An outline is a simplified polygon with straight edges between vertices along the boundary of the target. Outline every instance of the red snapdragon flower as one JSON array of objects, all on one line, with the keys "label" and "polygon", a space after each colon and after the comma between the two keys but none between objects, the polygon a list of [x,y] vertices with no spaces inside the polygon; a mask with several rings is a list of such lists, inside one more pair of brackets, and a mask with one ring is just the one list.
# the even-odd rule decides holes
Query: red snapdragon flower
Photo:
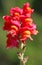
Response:
[{"label": "red snapdragon flower", "polygon": [[36,24],[34,24],[32,17],[31,19],[31,15],[33,12],[35,10],[30,8],[30,4],[29,3],[25,3],[23,6],[23,9],[18,8],[20,7],[11,8],[10,11],[10,16],[3,16],[3,18],[5,22],[4,23],[3,30],[7,30],[8,34],[7,32],[7,43],[6,47],[19,47],[19,41],[22,41],[24,43],[29,37],[31,41],[32,40],[33,40],[31,36],[31,35],[35,35],[39,32],[36,30]]},{"label": "red snapdragon flower", "polygon": [[14,7],[16,8],[11,8],[10,10],[10,14],[14,21],[15,20],[20,20],[20,16],[22,13],[22,9],[18,8],[20,7]]},{"label": "red snapdragon flower", "polygon": [[14,37],[13,38],[11,34],[8,34],[7,36],[8,40],[7,38],[7,43],[6,48],[11,47],[9,48],[17,47],[18,49],[19,45],[19,42],[17,37],[16,36]]},{"label": "red snapdragon flower", "polygon": [[33,12],[35,10],[30,8],[30,4],[29,3],[25,3],[23,6],[23,14],[29,17],[31,17],[32,12],[33,14]]}]

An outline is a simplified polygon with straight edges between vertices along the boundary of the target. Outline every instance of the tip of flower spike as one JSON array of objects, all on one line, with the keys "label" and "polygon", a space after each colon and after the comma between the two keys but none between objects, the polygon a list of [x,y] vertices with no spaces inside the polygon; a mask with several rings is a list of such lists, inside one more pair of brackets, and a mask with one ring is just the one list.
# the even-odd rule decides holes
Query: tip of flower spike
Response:
[{"label": "tip of flower spike", "polygon": [[28,2],[24,4],[24,7],[26,7],[30,6],[30,3]]}]

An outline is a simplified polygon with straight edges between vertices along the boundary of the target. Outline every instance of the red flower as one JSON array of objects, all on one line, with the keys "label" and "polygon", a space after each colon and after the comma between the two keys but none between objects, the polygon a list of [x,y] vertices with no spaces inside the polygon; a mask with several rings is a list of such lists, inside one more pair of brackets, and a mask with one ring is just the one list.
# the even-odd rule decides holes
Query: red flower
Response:
[{"label": "red flower", "polygon": [[25,26],[32,25],[33,19],[32,18],[24,17],[22,18],[21,19],[23,28]]},{"label": "red flower", "polygon": [[20,16],[22,13],[22,9],[18,8],[20,7],[14,7],[16,8],[11,8],[10,10],[10,14],[14,20],[20,20]]},{"label": "red flower", "polygon": [[3,16],[3,18],[5,22],[4,21],[4,25],[3,29],[6,30],[10,30],[11,24],[11,20],[10,16]]},{"label": "red flower", "polygon": [[11,8],[10,11],[10,16],[3,16],[4,21],[5,21],[3,29],[6,30],[7,30],[8,34],[7,36],[8,40],[7,38],[7,43],[6,47],[18,47],[19,45],[19,41],[22,41],[24,43],[29,37],[31,41],[32,40],[33,40],[31,36],[31,35],[35,35],[39,32],[36,30],[36,24],[33,23],[33,18],[32,20],[31,15],[33,12],[35,10],[30,8],[30,4],[29,3],[25,3],[23,6],[23,9],[18,8],[20,7]]},{"label": "red flower", "polygon": [[29,27],[23,27],[19,30],[21,30],[20,34],[21,32],[21,38],[20,38],[23,42],[26,41],[27,38],[31,38],[29,39],[33,40],[31,36],[31,31],[27,28]]},{"label": "red flower", "polygon": [[9,35],[8,33],[7,38],[8,36],[6,48],[10,48],[9,47],[11,48],[16,47],[18,48],[19,46],[19,42],[17,37],[12,37],[10,33]]},{"label": "red flower", "polygon": [[12,29],[13,29],[17,30],[20,26],[20,23],[18,21],[12,20],[10,16],[4,16],[3,18],[5,21],[3,29],[5,30],[9,30],[8,31]]},{"label": "red flower", "polygon": [[30,4],[29,3],[25,3],[23,6],[23,14],[29,17],[30,17],[32,13],[32,12],[35,10],[30,8]]},{"label": "red flower", "polygon": [[30,38],[30,40],[33,40],[31,36],[32,34],[37,35],[38,31],[36,29],[36,25],[34,24],[26,26],[25,26],[20,29],[21,30],[20,34],[21,32],[21,39],[22,41],[26,41],[27,38]]}]

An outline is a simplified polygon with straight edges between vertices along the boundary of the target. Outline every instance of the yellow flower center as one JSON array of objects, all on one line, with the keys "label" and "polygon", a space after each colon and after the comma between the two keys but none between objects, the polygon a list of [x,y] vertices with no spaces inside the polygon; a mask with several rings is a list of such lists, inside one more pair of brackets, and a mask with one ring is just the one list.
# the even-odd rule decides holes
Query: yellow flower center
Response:
[{"label": "yellow flower center", "polygon": [[30,18],[27,18],[26,17],[25,22],[29,22],[33,19]]},{"label": "yellow flower center", "polygon": [[26,7],[28,8],[26,9],[30,11],[32,9],[30,7]]},{"label": "yellow flower center", "polygon": [[17,12],[14,13],[15,16],[19,16],[19,13]]},{"label": "yellow flower center", "polygon": [[30,35],[30,31],[26,30],[28,31],[24,31],[24,34],[29,35]]},{"label": "yellow flower center", "polygon": [[10,27],[17,30],[18,30],[18,27],[13,25],[13,26]]}]

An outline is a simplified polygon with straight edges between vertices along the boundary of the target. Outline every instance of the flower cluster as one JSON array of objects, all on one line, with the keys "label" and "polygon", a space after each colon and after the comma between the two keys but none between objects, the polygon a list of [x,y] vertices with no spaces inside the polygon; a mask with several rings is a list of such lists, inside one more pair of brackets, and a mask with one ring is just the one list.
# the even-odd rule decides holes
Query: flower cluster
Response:
[{"label": "flower cluster", "polygon": [[32,40],[33,40],[31,36],[31,35],[35,35],[39,32],[36,30],[36,24],[33,23],[33,18],[32,20],[31,15],[33,12],[35,10],[30,8],[30,4],[29,3],[25,3],[23,6],[23,8],[21,10],[19,7],[11,8],[10,11],[10,16],[6,15],[7,16],[3,16],[3,18],[5,22],[4,23],[3,30],[7,30],[8,34],[7,32],[7,43],[6,47],[19,47],[19,41],[23,42],[24,43],[29,37],[31,41]]}]

